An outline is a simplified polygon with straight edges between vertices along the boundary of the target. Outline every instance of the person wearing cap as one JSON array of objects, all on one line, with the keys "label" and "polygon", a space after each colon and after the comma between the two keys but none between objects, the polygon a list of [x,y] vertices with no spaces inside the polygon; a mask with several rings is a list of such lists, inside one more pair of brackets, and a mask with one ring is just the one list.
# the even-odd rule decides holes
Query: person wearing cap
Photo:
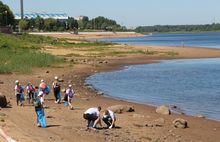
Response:
[{"label": "person wearing cap", "polygon": [[29,105],[31,101],[33,104],[34,96],[34,88],[31,82],[30,82],[27,84],[26,91],[28,95],[29,100],[28,98],[29,101]]},{"label": "person wearing cap", "polygon": [[105,110],[103,116],[102,120],[104,121],[107,126],[107,128],[109,128],[110,129],[115,127],[116,117],[113,111],[109,110]]},{"label": "person wearing cap", "polygon": [[34,102],[35,111],[37,115],[37,126],[40,127],[45,128],[47,127],[45,115],[43,105],[44,102],[43,97],[44,93],[41,91],[40,91],[37,97]]},{"label": "person wearing cap", "polygon": [[52,85],[55,98],[55,103],[60,103],[61,99],[61,91],[60,93],[61,89],[61,86],[58,81],[58,77],[56,75],[55,78],[53,79],[55,79]]},{"label": "person wearing cap", "polygon": [[15,88],[15,93],[17,105],[19,105],[19,101],[20,102],[20,106],[23,106],[23,94],[24,90],[22,86],[20,84],[18,80],[16,80],[15,82],[15,86],[14,90]]},{"label": "person wearing cap", "polygon": [[86,119],[88,123],[87,124],[87,129],[97,130],[96,129],[96,125],[99,124],[101,125],[99,126],[102,126],[100,116],[101,107],[99,105],[96,109],[96,107],[90,108],[85,111],[83,115],[84,119]]},{"label": "person wearing cap", "polygon": [[73,107],[71,103],[73,97],[75,92],[74,91],[71,84],[70,86],[69,84],[69,86],[65,93],[64,99],[65,103],[64,104],[65,106],[69,106],[72,111]]}]

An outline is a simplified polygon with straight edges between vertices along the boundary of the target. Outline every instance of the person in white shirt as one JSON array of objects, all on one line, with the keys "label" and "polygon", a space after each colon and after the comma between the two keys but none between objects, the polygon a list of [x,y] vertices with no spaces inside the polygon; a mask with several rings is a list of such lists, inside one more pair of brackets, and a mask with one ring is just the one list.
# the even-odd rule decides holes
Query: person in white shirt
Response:
[{"label": "person in white shirt", "polygon": [[113,111],[109,110],[105,110],[105,112],[104,112],[102,120],[103,120],[109,129],[114,128],[115,127],[116,117]]},{"label": "person in white shirt", "polygon": [[23,106],[24,97],[23,94],[24,90],[22,86],[20,84],[18,80],[16,80],[15,83],[16,84],[14,90],[15,88],[15,93],[17,105],[19,105],[19,103],[20,101],[20,105]]},{"label": "person in white shirt", "polygon": [[84,112],[84,116],[83,114],[84,120],[85,118],[88,122],[87,125],[87,129],[97,130],[96,129],[96,125],[99,124],[101,125],[99,126],[102,126],[100,116],[101,107],[100,106],[98,107],[90,108]]}]

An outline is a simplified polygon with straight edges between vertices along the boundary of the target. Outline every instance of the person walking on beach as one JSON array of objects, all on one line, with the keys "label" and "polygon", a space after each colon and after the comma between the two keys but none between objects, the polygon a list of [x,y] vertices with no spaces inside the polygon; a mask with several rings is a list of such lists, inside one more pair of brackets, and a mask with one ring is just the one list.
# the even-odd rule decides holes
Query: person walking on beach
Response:
[{"label": "person walking on beach", "polygon": [[40,91],[42,91],[45,95],[46,93],[46,88],[47,86],[44,80],[42,78],[40,85],[39,83],[39,87]]},{"label": "person walking on beach", "polygon": [[31,82],[30,82],[27,84],[26,91],[28,95],[29,105],[31,101],[33,104],[33,101],[35,96],[34,93],[34,88]]},{"label": "person walking on beach", "polygon": [[110,128],[115,128],[116,117],[113,111],[109,110],[105,110],[105,112],[104,112],[102,120],[104,121],[107,126],[107,128],[112,129]]},{"label": "person walking on beach", "polygon": [[64,104],[65,106],[69,106],[72,111],[73,109],[73,107],[71,103],[73,97],[75,92],[74,91],[71,84],[70,86],[69,84],[69,88],[66,90],[64,98],[65,103]]},{"label": "person walking on beach", "polygon": [[40,87],[36,86],[34,88],[34,99],[35,101],[38,96],[39,92],[39,88]]},{"label": "person walking on beach", "polygon": [[23,94],[24,90],[22,86],[20,84],[18,80],[16,80],[15,83],[15,89],[14,87],[15,91],[17,105],[19,105],[19,101],[20,102],[20,106],[23,106],[24,95]]},{"label": "person walking on beach", "polygon": [[3,129],[0,128],[0,136],[4,138],[7,142],[16,142],[16,141],[7,135],[3,130]]},{"label": "person walking on beach", "polygon": [[97,130],[96,129],[96,125],[99,124],[101,125],[99,126],[102,126],[100,116],[101,107],[99,106],[100,107],[95,108],[97,107],[89,108],[89,109],[85,111],[83,115],[84,119],[86,119],[88,123],[87,124],[87,129]]},{"label": "person walking on beach", "polygon": [[45,115],[43,105],[44,101],[43,103],[43,94],[45,94],[41,91],[40,91],[37,98],[35,99],[34,103],[35,111],[37,115],[37,126],[40,127],[45,128],[47,127]]},{"label": "person walking on beach", "polygon": [[55,98],[55,103],[60,103],[61,99],[61,91],[60,93],[61,89],[61,86],[58,81],[58,77],[56,76],[55,75],[55,79],[52,85]]}]

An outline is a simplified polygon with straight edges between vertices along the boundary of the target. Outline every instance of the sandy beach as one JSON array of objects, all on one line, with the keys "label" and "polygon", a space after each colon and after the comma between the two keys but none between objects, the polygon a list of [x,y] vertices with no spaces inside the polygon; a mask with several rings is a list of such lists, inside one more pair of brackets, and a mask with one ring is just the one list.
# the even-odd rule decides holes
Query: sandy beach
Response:
[{"label": "sandy beach", "polygon": [[[45,47],[43,52],[48,52],[55,55],[65,57],[67,63],[54,67],[39,69],[35,69],[32,74],[25,75],[18,73],[0,75],[0,79],[3,83],[0,86],[0,92],[7,97],[11,104],[11,108],[1,108],[0,113],[7,116],[0,115],[1,120],[0,124],[8,134],[19,142],[101,142],[109,141],[136,142],[218,142],[220,138],[220,122],[181,114],[162,115],[155,112],[156,108],[151,106],[128,102],[99,95],[85,85],[85,79],[89,76],[95,73],[120,69],[127,65],[141,64],[145,64],[157,62],[161,60],[201,58],[213,58],[220,57],[220,49],[214,49],[203,48],[181,47],[144,46],[132,45],[117,45],[108,48],[112,50],[127,53],[126,56],[114,56],[88,57],[85,50],[80,50],[65,48]],[[54,76],[58,76],[64,80],[61,87],[66,88],[69,83],[73,84],[76,91],[76,95],[73,100],[73,104],[74,110],[70,110],[62,104],[55,104],[53,93],[46,96],[46,106],[45,111],[49,128],[43,129],[36,127],[36,115],[33,107],[26,102],[24,107],[16,106],[14,91],[14,81],[18,79],[24,86],[29,80],[35,85],[39,84],[41,79],[45,79],[48,84],[52,83]],[[125,105],[134,106],[135,112],[125,112],[121,114],[116,114],[117,120],[116,125],[119,126],[115,129],[104,129],[100,127],[96,132],[85,131],[86,127],[86,122],[82,116],[84,111],[88,108],[100,105],[104,109],[113,105]],[[174,128],[172,122],[177,118],[182,118],[188,121],[188,128],[184,129]],[[130,51],[141,51],[147,54],[130,54]],[[65,38],[61,35],[55,36]],[[82,55],[80,56],[71,56],[69,55]],[[158,124],[152,126],[149,124]]]}]

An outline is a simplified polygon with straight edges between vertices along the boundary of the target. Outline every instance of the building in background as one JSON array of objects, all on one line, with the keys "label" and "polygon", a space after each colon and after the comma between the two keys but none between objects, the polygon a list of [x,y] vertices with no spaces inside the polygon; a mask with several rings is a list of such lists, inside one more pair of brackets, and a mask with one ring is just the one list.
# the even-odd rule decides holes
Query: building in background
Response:
[{"label": "building in background", "polygon": [[73,18],[78,21],[83,20],[83,18],[88,17],[86,16],[78,16]]},{"label": "building in background", "polygon": [[[64,21],[68,19],[68,15],[65,13],[25,13],[24,16],[24,18],[29,19],[34,19],[38,17],[40,17],[44,19],[52,18],[57,20]],[[15,15],[15,19],[18,20],[22,19],[21,18],[21,14],[16,13]]]}]

